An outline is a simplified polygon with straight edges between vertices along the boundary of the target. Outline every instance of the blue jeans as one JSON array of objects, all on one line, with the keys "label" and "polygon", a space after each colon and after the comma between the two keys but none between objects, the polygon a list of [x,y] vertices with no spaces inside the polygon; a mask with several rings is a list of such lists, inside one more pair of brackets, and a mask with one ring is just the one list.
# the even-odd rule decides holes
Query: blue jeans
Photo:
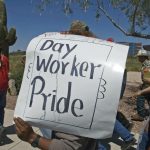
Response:
[{"label": "blue jeans", "polygon": [[[139,140],[138,140],[138,146],[137,146],[137,150],[145,150],[148,145],[148,143],[150,145],[150,132],[147,133],[146,131],[144,131],[146,125],[150,123],[149,121],[149,119],[146,122],[145,125],[144,124],[143,131],[140,133]],[[150,125],[149,126],[150,126]],[[150,127],[149,127],[150,128]]]},{"label": "blue jeans", "polygon": [[137,99],[136,103],[137,107],[137,111],[140,116],[144,118],[145,117],[149,115],[148,109],[147,111],[145,108],[145,100],[147,100],[149,104],[150,96],[148,95],[144,95],[146,96],[138,96]]},{"label": "blue jeans", "polygon": [[[117,119],[114,126],[114,134],[116,134],[120,136],[125,142],[129,141],[133,139],[133,135],[131,134],[129,130],[127,130]],[[100,142],[98,145],[98,150],[106,150],[106,149]]]},{"label": "blue jeans", "polygon": [[132,140],[133,138],[133,136],[128,129],[126,129],[117,119],[114,126],[114,135],[116,133],[117,134],[126,142]]},{"label": "blue jeans", "polygon": [[6,95],[7,91],[0,91],[0,125],[3,125],[4,121],[4,109],[6,105]]},{"label": "blue jeans", "polygon": [[144,132],[140,135],[139,139],[139,143],[137,149],[138,150],[145,150],[146,148],[146,147],[148,140],[148,133]]},{"label": "blue jeans", "polygon": [[48,139],[52,139],[52,130],[51,129],[43,128],[39,128],[43,136]]},{"label": "blue jeans", "polygon": [[96,150],[108,150],[100,143],[98,143],[98,149]]}]

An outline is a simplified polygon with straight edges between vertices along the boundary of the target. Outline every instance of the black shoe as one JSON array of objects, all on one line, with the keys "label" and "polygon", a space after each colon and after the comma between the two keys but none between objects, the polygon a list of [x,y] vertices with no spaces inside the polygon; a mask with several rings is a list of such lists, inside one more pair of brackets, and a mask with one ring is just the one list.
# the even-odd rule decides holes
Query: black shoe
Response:
[{"label": "black shoe", "polygon": [[1,124],[0,127],[0,137],[2,137],[5,131],[5,126],[4,128]]},{"label": "black shoe", "polygon": [[121,150],[127,150],[132,146],[136,144],[136,139],[135,138],[131,139],[133,140],[127,141],[125,143],[121,148]]}]

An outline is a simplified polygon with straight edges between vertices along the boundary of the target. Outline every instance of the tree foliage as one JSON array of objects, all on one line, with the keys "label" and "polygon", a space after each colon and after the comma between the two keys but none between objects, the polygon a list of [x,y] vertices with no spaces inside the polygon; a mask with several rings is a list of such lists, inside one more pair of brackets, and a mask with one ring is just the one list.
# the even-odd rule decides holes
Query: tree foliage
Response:
[{"label": "tree foliage", "polygon": [[127,1],[121,0],[111,0],[111,2],[112,6],[121,10],[126,16],[127,17],[130,24],[130,33],[136,33],[137,31],[141,33],[142,32],[149,27],[150,23],[150,1],[148,0],[125,0]]},{"label": "tree foliage", "polygon": [[[150,0],[39,0],[38,7],[41,11],[44,11],[46,7],[50,4],[54,3],[58,5],[62,5],[62,7],[65,13],[67,14],[76,13],[74,9],[73,11],[73,5],[79,5],[79,7],[85,11],[89,11],[88,10],[89,7],[93,7],[95,10],[97,20],[102,14],[106,16],[113,25],[126,35],[129,36],[131,36],[143,38],[150,39],[150,33],[146,33],[146,32],[150,25]],[[108,5],[111,5],[112,8],[120,10],[126,17],[129,24],[129,29],[125,29],[119,25],[119,23],[108,13],[110,13]]]}]

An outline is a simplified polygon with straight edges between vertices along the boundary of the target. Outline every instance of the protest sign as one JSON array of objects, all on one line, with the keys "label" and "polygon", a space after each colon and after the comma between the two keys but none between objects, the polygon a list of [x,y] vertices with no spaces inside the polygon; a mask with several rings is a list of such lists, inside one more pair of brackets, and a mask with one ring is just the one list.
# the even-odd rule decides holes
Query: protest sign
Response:
[{"label": "protest sign", "polygon": [[121,89],[123,74],[125,67],[126,59],[128,51],[128,46],[124,46],[119,44],[105,41],[99,39],[73,35],[65,35],[58,33],[46,33],[33,39],[29,44],[26,53],[26,64],[21,89],[18,98],[15,110],[15,116],[19,116],[30,123],[35,126],[49,128],[53,130],[94,138],[103,138],[110,137],[113,131],[115,119],[119,101]]}]

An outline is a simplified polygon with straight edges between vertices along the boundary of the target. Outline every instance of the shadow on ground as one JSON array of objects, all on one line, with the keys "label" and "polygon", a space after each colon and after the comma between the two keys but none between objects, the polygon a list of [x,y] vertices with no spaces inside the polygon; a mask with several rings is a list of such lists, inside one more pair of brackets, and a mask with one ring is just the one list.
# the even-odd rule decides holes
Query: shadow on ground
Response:
[{"label": "shadow on ground", "polygon": [[6,145],[14,142],[14,141],[10,139],[7,135],[15,134],[15,129],[14,125],[10,125],[12,126],[5,127],[5,130],[3,134],[0,138],[0,146]]},{"label": "shadow on ground", "polygon": [[[116,135],[113,135],[113,138],[109,138],[104,140],[100,140],[101,144],[103,144],[106,148],[108,150],[112,150],[111,147],[110,143],[113,143],[119,146],[121,150],[122,145],[123,147],[125,143],[125,142],[118,138],[120,137]],[[135,150],[137,149],[131,146],[128,150]],[[137,144],[137,143],[136,142],[136,144]],[[134,145],[133,144],[133,146],[134,146]]]}]

